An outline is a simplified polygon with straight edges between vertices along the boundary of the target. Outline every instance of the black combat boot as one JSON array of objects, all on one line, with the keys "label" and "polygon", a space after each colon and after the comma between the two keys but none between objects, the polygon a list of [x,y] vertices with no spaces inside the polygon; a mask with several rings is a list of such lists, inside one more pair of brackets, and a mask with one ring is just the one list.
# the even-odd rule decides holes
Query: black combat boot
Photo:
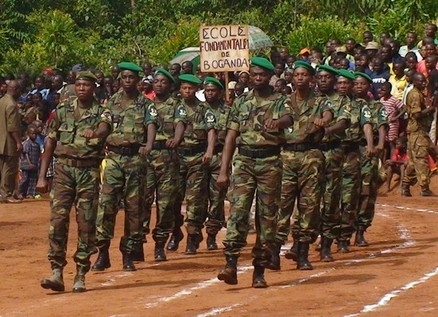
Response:
[{"label": "black combat boot", "polygon": [[93,271],[103,271],[106,269],[111,267],[109,253],[110,241],[108,240],[109,241],[104,241],[102,245],[98,247],[99,252],[98,257],[95,262],[91,269]]},{"label": "black combat boot", "polygon": [[77,272],[75,277],[74,278],[74,282],[72,291],[75,293],[85,292],[86,291],[85,282],[85,275],[87,272],[87,271],[84,267],[77,265],[76,268],[77,268]]},{"label": "black combat boot", "polygon": [[322,236],[321,241],[320,260],[322,262],[331,262],[334,260],[332,255],[331,252],[331,246],[333,242],[333,240],[326,237]]},{"label": "black combat boot", "polygon": [[281,243],[279,242],[274,242],[272,246],[272,253],[270,261],[266,266],[268,269],[277,271],[281,269],[280,260]]},{"label": "black combat boot", "polygon": [[226,258],[226,264],[224,269],[219,272],[218,276],[217,276],[219,280],[223,281],[227,284],[234,285],[238,284],[237,275],[237,261],[238,257],[234,255],[227,255]]},{"label": "black combat boot", "polygon": [[156,262],[167,261],[167,259],[164,248],[165,248],[165,241],[156,241],[154,253],[154,259]]},{"label": "black combat boot", "polygon": [[307,242],[300,242],[299,240],[298,245],[298,252],[297,269],[302,270],[313,270],[313,266],[311,264],[308,259],[309,249],[309,243]]},{"label": "black combat boot", "polygon": [[210,250],[217,250],[218,248],[218,246],[216,242],[216,234],[208,234],[207,239],[207,249]]},{"label": "black combat boot", "polygon": [[293,244],[290,250],[286,251],[285,256],[286,259],[291,259],[295,261],[299,260],[298,259],[298,243],[297,239],[294,238],[293,240]]},{"label": "black combat boot", "polygon": [[171,251],[175,251],[178,249],[180,241],[184,238],[184,235],[180,227],[176,227],[178,228],[175,228],[171,236],[167,246],[167,250]]},{"label": "black combat boot", "polygon": [[340,253],[349,253],[350,251],[349,247],[350,243],[347,239],[345,242],[343,239],[342,241],[338,241],[338,245],[337,252]]},{"label": "black combat boot", "polygon": [[268,286],[268,285],[264,277],[264,273],[265,269],[263,266],[254,266],[253,278],[252,285],[253,288],[267,288]]},{"label": "black combat boot", "polygon": [[365,241],[364,234],[366,230],[364,226],[359,226],[356,233],[355,241],[355,245],[360,247],[364,247],[369,246],[369,244],[366,240]]},{"label": "black combat boot", "polygon": [[421,190],[420,195],[425,197],[434,196],[433,192],[428,188],[430,187],[422,187]]},{"label": "black combat boot", "polygon": [[187,244],[185,252],[185,254],[189,255],[193,255],[197,253],[197,250],[199,246],[200,236],[199,234],[188,234],[187,240]]},{"label": "black combat boot", "polygon": [[407,197],[412,197],[412,195],[410,191],[410,186],[407,184],[402,184],[402,186],[401,195]]},{"label": "black combat boot", "polygon": [[140,245],[136,245],[135,249],[136,250],[132,252],[131,255],[132,260],[135,261],[144,262],[145,260],[143,245],[143,243],[141,240],[139,244]]},{"label": "black combat boot", "polygon": [[123,270],[126,271],[136,271],[136,268],[133,262],[133,259],[131,254],[129,253],[123,253]]},{"label": "black combat boot", "polygon": [[51,290],[60,292],[65,290],[65,288],[63,278],[63,268],[53,268],[52,273],[52,275],[48,278],[41,280],[40,285],[45,289],[51,289]]}]

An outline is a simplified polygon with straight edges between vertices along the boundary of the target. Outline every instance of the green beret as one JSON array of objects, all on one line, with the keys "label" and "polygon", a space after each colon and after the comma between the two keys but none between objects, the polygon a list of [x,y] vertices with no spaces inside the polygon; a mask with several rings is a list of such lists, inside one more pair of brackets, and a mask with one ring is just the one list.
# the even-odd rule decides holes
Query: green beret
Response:
[{"label": "green beret", "polygon": [[307,70],[313,75],[315,74],[315,70],[308,62],[302,61],[297,61],[294,63],[294,67],[293,69],[295,70],[299,68],[305,68]]},{"label": "green beret", "polygon": [[251,66],[255,66],[260,67],[266,69],[270,71],[274,71],[275,69],[275,68],[271,62],[265,58],[259,57],[254,57],[252,58],[251,59]]},{"label": "green beret", "polygon": [[217,86],[218,88],[223,89],[224,89],[224,87],[222,83],[220,81],[213,77],[209,76],[207,76],[204,80],[204,84],[213,84]]},{"label": "green beret", "polygon": [[166,70],[162,68],[160,68],[156,70],[154,76],[159,75],[157,74],[161,74],[167,77],[168,77],[168,78],[171,82],[175,82],[175,80],[173,76]]},{"label": "green beret", "polygon": [[338,76],[341,76],[346,78],[350,80],[354,80],[355,78],[354,74],[351,72],[345,69],[339,69],[338,72]]},{"label": "green beret", "polygon": [[121,71],[124,70],[129,70],[137,73],[144,70],[141,67],[134,63],[130,62],[122,62],[118,64],[118,66]]},{"label": "green beret", "polygon": [[354,72],[354,74],[353,74],[355,78],[359,77],[363,77],[364,78],[372,84],[373,82],[373,81],[370,76],[365,73],[361,72]]},{"label": "green beret", "polygon": [[328,65],[322,64],[317,66],[317,72],[326,71],[336,76],[337,74],[338,76],[338,70],[337,70],[334,68]]},{"label": "green beret", "polygon": [[184,82],[193,84],[198,85],[202,83],[202,81],[197,77],[191,74],[181,74],[183,75],[179,75],[179,77],[178,77],[181,82]]},{"label": "green beret", "polygon": [[79,71],[76,76],[76,80],[85,80],[95,82],[97,81],[97,77],[90,71]]}]

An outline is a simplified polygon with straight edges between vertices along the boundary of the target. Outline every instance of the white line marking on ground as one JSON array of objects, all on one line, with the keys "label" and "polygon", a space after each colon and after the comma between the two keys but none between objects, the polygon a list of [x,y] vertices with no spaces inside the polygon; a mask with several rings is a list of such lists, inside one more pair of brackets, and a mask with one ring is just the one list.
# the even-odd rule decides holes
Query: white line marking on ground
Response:
[{"label": "white line marking on ground", "polygon": [[232,310],[233,308],[238,307],[243,305],[241,304],[233,304],[233,305],[225,307],[219,308],[215,308],[205,313],[197,315],[197,317],[206,317],[215,316],[220,314],[224,312],[228,312]]},{"label": "white line marking on ground", "polygon": [[383,306],[387,305],[390,301],[392,299],[398,296],[402,293],[419,285],[425,282],[434,276],[438,275],[438,266],[435,269],[425,274],[420,278],[414,281],[408,283],[403,286],[388,293],[383,296],[377,303],[369,305],[364,306],[364,308],[358,313],[346,315],[343,317],[353,317],[358,316],[361,314],[370,312],[374,311]]},{"label": "white line marking on ground", "polygon": [[109,279],[101,284],[103,286],[109,286],[113,285],[116,281],[118,279],[130,276],[134,275],[133,274],[132,272],[123,272],[123,273],[113,276],[109,276]]},{"label": "white line marking on ground", "polygon": [[433,210],[429,210],[420,208],[415,208],[403,206],[395,205],[384,204],[380,204],[376,203],[376,205],[384,207],[388,207],[403,210],[414,211],[416,212],[434,214],[438,214],[438,211]]},{"label": "white line marking on ground", "polygon": [[[216,278],[218,277],[216,277],[201,282],[190,288],[181,290],[173,295],[166,297],[162,297],[155,300],[154,302],[145,304],[144,307],[147,308],[152,308],[158,306],[160,303],[167,302],[186,296],[192,294],[194,290],[195,291],[206,288],[212,285],[221,282]],[[242,267],[238,267],[238,271],[237,274],[241,274],[253,268],[253,266],[240,266]]]}]

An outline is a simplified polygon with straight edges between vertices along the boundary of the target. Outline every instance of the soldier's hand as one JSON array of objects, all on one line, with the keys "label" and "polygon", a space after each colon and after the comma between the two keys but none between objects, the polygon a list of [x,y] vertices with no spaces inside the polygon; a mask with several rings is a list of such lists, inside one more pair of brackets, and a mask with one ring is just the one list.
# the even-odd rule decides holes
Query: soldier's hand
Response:
[{"label": "soldier's hand", "polygon": [[38,178],[38,181],[36,186],[36,190],[41,193],[46,193],[48,190],[48,182],[46,178],[45,177],[41,178],[42,177]]},{"label": "soldier's hand", "polygon": [[220,173],[217,179],[216,183],[218,187],[224,189],[228,188],[230,182],[229,177],[227,174],[224,174]]},{"label": "soldier's hand", "polygon": [[367,146],[366,149],[366,153],[367,157],[372,157],[374,155],[375,151],[373,147],[374,146]]},{"label": "soldier's hand", "polygon": [[203,164],[208,164],[211,160],[213,156],[213,153],[210,153],[208,150],[203,156],[202,160]]},{"label": "soldier's hand", "polygon": [[178,146],[178,142],[174,139],[176,138],[170,138],[172,139],[168,139],[166,142],[166,147],[170,149],[173,149],[177,147]]},{"label": "soldier's hand", "polygon": [[267,119],[266,121],[265,119],[264,125],[266,129],[277,129],[279,128],[279,124],[278,120],[272,119]]},{"label": "soldier's hand", "polygon": [[327,125],[326,119],[325,121],[323,118],[315,118],[314,120],[314,124],[319,127],[326,127]]},{"label": "soldier's hand", "polygon": [[152,149],[147,146],[143,146],[141,147],[140,147],[138,152],[140,155],[141,156],[145,156],[149,155]]},{"label": "soldier's hand", "polygon": [[384,149],[383,146],[376,146],[374,149],[376,154],[377,154],[381,153]]},{"label": "soldier's hand", "polygon": [[94,131],[90,129],[87,129],[83,131],[81,135],[86,138],[92,139],[90,138],[96,138],[96,135]]}]

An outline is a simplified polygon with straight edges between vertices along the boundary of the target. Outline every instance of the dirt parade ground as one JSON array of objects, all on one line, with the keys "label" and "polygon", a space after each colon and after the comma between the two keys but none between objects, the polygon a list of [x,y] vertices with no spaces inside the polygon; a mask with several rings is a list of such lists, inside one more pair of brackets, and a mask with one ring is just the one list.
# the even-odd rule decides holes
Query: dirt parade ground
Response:
[{"label": "dirt parade ground", "polygon": [[[148,243],[145,247],[147,262],[137,264],[137,272],[124,272],[118,247],[123,221],[123,211],[118,216],[117,235],[110,248],[112,267],[104,272],[90,272],[86,277],[87,292],[74,295],[71,291],[75,268],[72,256],[76,241],[76,225],[73,211],[71,217],[68,257],[69,261],[64,274],[67,292],[57,293],[40,288],[40,279],[50,275],[50,267],[46,257],[49,220],[49,204],[47,200],[27,201],[21,204],[0,204],[0,313],[0,317],[25,316],[109,316],[113,317],[148,316],[386,316],[438,316],[438,197],[424,198],[419,195],[418,188],[413,188],[413,198],[402,198],[396,190],[378,199],[375,221],[366,236],[371,245],[366,248],[351,247],[352,252],[347,254],[334,254],[336,261],[331,263],[319,263],[319,256],[312,246],[311,259],[314,266],[314,271],[296,271],[294,262],[282,258],[282,271],[267,271],[265,276],[270,287],[266,289],[251,289],[252,269],[250,251],[256,235],[250,235],[248,244],[239,260],[239,284],[235,286],[227,285],[215,278],[224,264],[223,250],[207,251],[204,240],[197,255],[193,256],[184,255],[185,240],[177,252],[168,253],[168,262],[154,263],[153,258],[153,243]],[[438,179],[433,177],[431,189],[438,194]],[[226,235],[224,229],[220,234],[220,240]],[[283,247],[283,251],[290,247],[290,242]]]}]

